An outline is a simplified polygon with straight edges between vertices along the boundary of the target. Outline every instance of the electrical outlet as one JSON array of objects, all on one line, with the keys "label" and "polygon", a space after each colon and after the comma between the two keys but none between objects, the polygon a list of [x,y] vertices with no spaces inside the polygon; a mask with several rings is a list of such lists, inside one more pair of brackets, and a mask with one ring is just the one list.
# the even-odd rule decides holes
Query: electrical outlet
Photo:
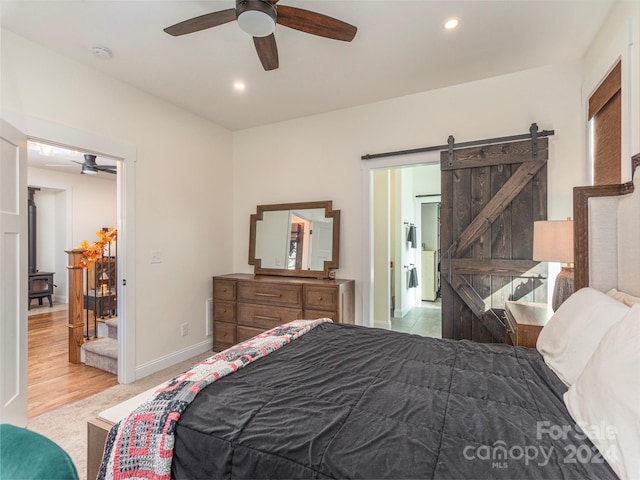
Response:
[{"label": "electrical outlet", "polygon": [[181,336],[187,336],[188,334],[188,323],[182,323],[180,328]]},{"label": "electrical outlet", "polygon": [[205,326],[206,336],[211,336],[213,333],[213,300],[214,299],[210,298],[206,300],[205,309]]},{"label": "electrical outlet", "polygon": [[152,251],[151,254],[151,263],[161,263],[162,261],[162,256],[160,251]]}]

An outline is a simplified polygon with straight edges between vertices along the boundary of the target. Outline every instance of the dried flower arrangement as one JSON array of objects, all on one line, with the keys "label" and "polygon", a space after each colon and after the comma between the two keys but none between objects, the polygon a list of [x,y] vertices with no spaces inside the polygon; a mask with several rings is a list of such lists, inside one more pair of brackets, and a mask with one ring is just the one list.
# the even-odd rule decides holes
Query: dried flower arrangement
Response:
[{"label": "dried flower arrangement", "polygon": [[109,229],[95,231],[98,239],[92,246],[84,239],[80,247],[85,250],[82,254],[83,257],[80,262],[80,266],[87,268],[92,265],[101,258],[107,245],[114,241],[117,236],[117,228],[107,228]]}]

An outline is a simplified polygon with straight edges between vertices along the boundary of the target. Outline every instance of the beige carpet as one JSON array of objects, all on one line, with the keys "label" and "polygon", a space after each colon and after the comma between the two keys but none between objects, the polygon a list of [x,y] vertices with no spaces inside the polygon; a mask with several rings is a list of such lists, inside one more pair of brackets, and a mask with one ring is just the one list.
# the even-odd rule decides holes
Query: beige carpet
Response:
[{"label": "beige carpet", "polygon": [[76,466],[81,480],[86,480],[87,421],[97,416],[99,412],[126,400],[159,384],[188,369],[193,365],[213,354],[212,352],[200,355],[174,366],[129,384],[120,384],[85,399],[54,410],[29,420],[27,428],[44,435],[54,441],[69,453]]}]

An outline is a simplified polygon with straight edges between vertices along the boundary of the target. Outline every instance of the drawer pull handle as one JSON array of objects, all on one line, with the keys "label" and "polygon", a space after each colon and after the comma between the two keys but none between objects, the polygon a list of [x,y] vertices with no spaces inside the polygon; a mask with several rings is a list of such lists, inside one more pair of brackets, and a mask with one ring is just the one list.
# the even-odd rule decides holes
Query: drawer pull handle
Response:
[{"label": "drawer pull handle", "polygon": [[322,295],[321,297],[320,295],[318,298],[318,301],[322,301],[323,299]]},{"label": "drawer pull handle", "polygon": [[280,297],[281,295],[282,294],[264,293],[256,292],[255,296],[270,297]]},{"label": "drawer pull handle", "polygon": [[280,321],[281,319],[276,317],[272,317],[256,315],[253,317],[257,319],[268,320],[273,320]]}]

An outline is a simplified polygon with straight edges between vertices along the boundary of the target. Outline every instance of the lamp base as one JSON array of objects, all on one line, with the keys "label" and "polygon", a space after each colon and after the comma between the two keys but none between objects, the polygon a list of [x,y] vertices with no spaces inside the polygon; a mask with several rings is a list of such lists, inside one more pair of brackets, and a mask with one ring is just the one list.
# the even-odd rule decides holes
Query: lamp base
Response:
[{"label": "lamp base", "polygon": [[574,291],[574,271],[573,267],[562,267],[561,271],[556,278],[552,301],[552,307],[553,311],[557,311],[560,306]]}]

